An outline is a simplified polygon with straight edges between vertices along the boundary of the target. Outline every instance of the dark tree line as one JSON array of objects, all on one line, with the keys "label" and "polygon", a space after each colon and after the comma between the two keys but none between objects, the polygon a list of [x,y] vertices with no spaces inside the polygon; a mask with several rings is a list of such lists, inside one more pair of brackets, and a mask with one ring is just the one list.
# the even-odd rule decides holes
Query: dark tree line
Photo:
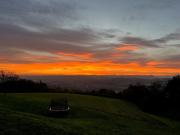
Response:
[{"label": "dark tree line", "polygon": [[13,73],[2,71],[0,71],[0,92],[6,92],[4,93],[9,92],[44,92],[48,91],[48,88],[46,84],[42,82],[41,81],[37,82],[30,80],[20,78],[19,76]]},{"label": "dark tree line", "polygon": [[160,114],[180,119],[180,114],[179,116],[180,110],[180,77],[179,75],[174,77],[165,83],[165,84],[161,82],[155,82],[148,86],[140,84],[132,85],[130,85],[127,89],[122,92],[122,98],[129,101],[134,103],[137,105],[144,111],[152,113]]}]

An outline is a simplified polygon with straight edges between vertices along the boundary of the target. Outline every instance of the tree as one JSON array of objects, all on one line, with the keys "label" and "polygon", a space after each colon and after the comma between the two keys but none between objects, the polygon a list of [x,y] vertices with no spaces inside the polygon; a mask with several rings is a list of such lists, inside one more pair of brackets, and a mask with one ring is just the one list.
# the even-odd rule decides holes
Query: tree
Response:
[{"label": "tree", "polygon": [[170,80],[168,82],[165,88],[166,95],[168,99],[169,99],[171,103],[176,104],[180,104],[180,75],[178,75],[174,77]]},{"label": "tree", "polygon": [[11,81],[15,81],[19,79],[19,76],[11,72],[0,71],[0,82],[3,83],[1,82]]},{"label": "tree", "polygon": [[37,82],[31,80],[19,78],[19,76],[15,74],[10,72],[0,71],[0,90],[1,90],[0,92],[43,92],[48,91],[48,87],[45,83],[41,82],[43,81]]},{"label": "tree", "polygon": [[130,85],[127,89],[122,92],[124,98],[128,100],[137,104],[139,104],[143,103],[143,101],[149,94],[149,92],[147,86],[141,84],[138,84],[134,85]]}]

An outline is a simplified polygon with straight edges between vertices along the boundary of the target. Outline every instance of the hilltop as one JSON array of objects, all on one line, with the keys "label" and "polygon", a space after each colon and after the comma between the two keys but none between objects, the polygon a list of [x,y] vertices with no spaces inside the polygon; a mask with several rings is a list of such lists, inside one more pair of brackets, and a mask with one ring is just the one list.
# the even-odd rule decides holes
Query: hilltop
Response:
[{"label": "hilltop", "polygon": [[[92,96],[73,94],[66,94],[36,93],[17,94],[14,93],[10,94],[0,94],[0,135],[14,135],[18,134],[19,135],[23,134],[30,135],[42,135],[46,134],[51,135],[57,135],[61,134],[66,135],[111,135],[164,135],[175,135],[180,134],[179,127],[180,129],[180,122],[160,117],[143,112],[134,105],[130,103],[121,100],[102,97]],[[53,118],[47,115],[47,110],[51,97],[67,97],[70,104],[71,110],[68,116],[64,117]]]}]

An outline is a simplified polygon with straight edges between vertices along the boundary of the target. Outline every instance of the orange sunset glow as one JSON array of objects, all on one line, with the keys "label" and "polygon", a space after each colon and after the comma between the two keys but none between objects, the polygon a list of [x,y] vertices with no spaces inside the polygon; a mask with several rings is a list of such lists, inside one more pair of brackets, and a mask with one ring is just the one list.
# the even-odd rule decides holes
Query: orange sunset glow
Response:
[{"label": "orange sunset glow", "polygon": [[1,67],[4,67],[1,69],[3,69],[17,73],[23,75],[158,75],[162,76],[167,75],[174,75],[180,72],[180,69],[176,68],[159,68],[155,66],[157,62],[149,62],[146,66],[138,65],[140,64],[134,62],[132,63],[122,64],[118,64],[106,61],[107,62],[100,62],[96,63],[90,62],[92,63],[86,62],[82,62],[84,63],[78,62],[67,62],[42,64],[38,63],[34,64],[0,64]]}]

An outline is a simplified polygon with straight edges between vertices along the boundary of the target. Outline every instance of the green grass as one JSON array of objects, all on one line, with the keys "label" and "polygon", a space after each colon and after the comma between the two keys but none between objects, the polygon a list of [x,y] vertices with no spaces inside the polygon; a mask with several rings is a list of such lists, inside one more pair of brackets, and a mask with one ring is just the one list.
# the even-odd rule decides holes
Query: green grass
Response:
[{"label": "green grass", "polygon": [[[122,101],[122,100],[107,98],[92,96],[72,94],[56,94],[44,93],[42,94],[28,93],[26,94],[0,94],[0,135],[53,135],[118,135],[180,135],[180,122],[148,114],[141,111],[135,106],[127,102]],[[69,115],[65,117],[54,118],[47,115],[47,110],[51,97],[67,97],[71,108]]]}]

